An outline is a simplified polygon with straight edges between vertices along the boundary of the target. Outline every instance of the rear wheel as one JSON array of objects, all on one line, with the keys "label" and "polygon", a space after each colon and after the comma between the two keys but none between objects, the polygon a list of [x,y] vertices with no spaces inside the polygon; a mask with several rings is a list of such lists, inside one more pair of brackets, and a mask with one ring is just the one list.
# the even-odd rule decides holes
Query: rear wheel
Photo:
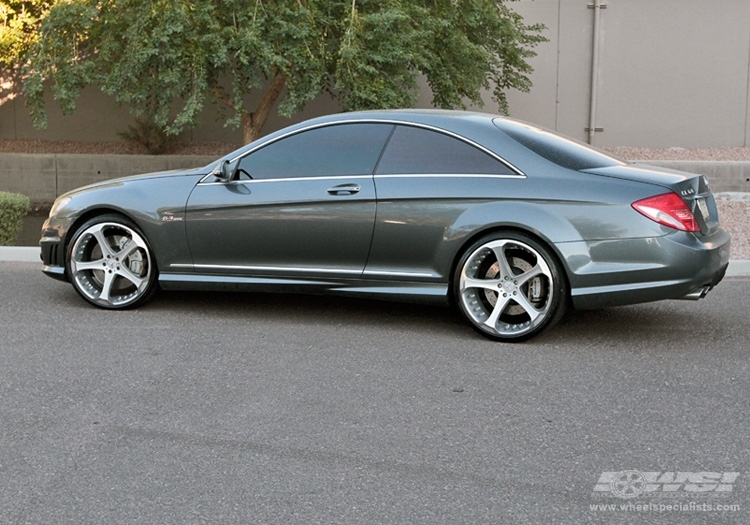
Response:
[{"label": "rear wheel", "polygon": [[529,339],[555,324],[564,313],[567,299],[566,282],[556,259],[548,249],[530,237],[516,232],[499,232],[483,238],[469,248],[460,259],[454,277],[454,297],[462,313],[475,329],[487,337],[500,341],[515,342]]},{"label": "rear wheel", "polygon": [[75,289],[84,299],[97,306],[110,309],[120,309],[133,307],[141,304],[149,299],[157,287],[156,282],[157,273],[151,250],[145,239],[132,222],[118,215],[106,215],[91,219],[80,227],[75,234],[69,246],[66,259],[68,276]]}]

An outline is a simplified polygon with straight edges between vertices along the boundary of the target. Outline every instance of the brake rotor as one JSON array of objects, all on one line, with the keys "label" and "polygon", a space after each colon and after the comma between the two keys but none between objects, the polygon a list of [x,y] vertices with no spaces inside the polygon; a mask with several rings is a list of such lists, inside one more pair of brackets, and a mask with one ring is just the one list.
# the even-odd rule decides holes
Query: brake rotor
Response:
[{"label": "brake rotor", "polygon": [[[540,277],[535,277],[523,286],[522,290],[528,299],[536,306],[541,301],[542,284]],[[524,273],[534,268],[529,262],[519,257],[511,257],[509,260],[510,265],[516,275]],[[497,279],[500,273],[499,267],[499,263],[497,262],[488,268],[484,276],[485,279]],[[525,313],[524,308],[516,303],[512,303],[506,309],[504,313],[511,315],[520,315]],[[484,290],[485,297],[490,306],[494,308],[498,297],[498,292],[488,289]]]}]

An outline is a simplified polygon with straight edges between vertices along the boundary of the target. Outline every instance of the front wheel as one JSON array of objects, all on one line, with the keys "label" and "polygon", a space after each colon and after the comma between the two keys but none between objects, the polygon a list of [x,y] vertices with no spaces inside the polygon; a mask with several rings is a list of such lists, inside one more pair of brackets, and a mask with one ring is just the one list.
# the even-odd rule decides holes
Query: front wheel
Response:
[{"label": "front wheel", "polygon": [[567,299],[566,282],[556,259],[547,248],[528,236],[515,232],[498,232],[479,240],[466,251],[457,264],[453,282],[454,297],[462,313],[477,331],[492,339],[509,342],[516,342],[529,339],[555,324],[563,316]]},{"label": "front wheel", "polygon": [[85,299],[96,306],[109,309],[122,309],[137,306],[148,300],[155,290],[157,273],[150,247],[134,225],[124,217],[109,215],[94,218],[82,225],[75,234],[68,250],[66,259],[68,276],[76,291]]}]

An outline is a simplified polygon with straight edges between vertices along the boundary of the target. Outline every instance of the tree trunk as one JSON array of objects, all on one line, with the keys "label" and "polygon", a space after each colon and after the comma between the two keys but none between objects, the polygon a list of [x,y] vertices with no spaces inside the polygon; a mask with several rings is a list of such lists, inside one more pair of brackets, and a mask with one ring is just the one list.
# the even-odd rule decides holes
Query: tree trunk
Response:
[{"label": "tree trunk", "polygon": [[285,85],[286,77],[280,72],[276,72],[270,84],[266,89],[261,100],[253,113],[242,113],[241,118],[243,133],[243,143],[247,144],[259,138],[261,131],[269,116],[272,108],[279,97]]}]

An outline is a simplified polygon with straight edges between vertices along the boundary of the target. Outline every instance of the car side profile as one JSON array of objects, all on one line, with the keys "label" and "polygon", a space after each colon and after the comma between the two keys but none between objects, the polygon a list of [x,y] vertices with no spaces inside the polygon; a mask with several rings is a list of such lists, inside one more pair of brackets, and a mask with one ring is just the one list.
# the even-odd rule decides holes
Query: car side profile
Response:
[{"label": "car side profile", "polygon": [[553,326],[569,307],[587,309],[677,298],[700,299],[723,278],[729,259],[730,236],[720,227],[715,201],[704,176],[627,163],[585,145],[530,124],[490,114],[436,110],[392,110],[331,115],[297,124],[262,138],[202,168],[115,179],[75,190],[57,198],[41,231],[43,273],[68,282],[88,303],[111,310],[142,306],[156,290],[232,290],[331,294],[455,305],[471,326],[489,339],[521,342]]}]

